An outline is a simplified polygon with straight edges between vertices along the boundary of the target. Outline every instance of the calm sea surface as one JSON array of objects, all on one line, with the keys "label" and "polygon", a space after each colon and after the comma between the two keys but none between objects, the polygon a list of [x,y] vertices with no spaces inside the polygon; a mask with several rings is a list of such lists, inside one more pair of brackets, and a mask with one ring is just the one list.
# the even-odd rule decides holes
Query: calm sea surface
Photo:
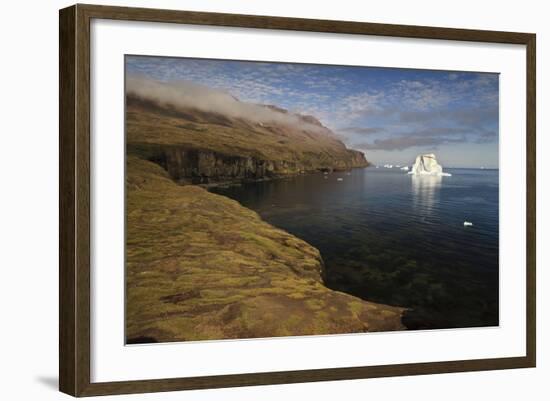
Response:
[{"label": "calm sea surface", "polygon": [[[452,177],[416,177],[399,170],[369,167],[346,172],[306,175],[285,179],[244,184],[227,188],[216,188],[211,191],[233,198],[245,206],[258,212],[264,220],[297,236],[319,249],[325,262],[325,284],[330,288],[352,294],[366,300],[410,308],[404,318],[404,323],[411,329],[466,327],[498,325],[498,201],[498,170],[445,169]],[[464,227],[464,221],[472,222],[474,226]]]}]

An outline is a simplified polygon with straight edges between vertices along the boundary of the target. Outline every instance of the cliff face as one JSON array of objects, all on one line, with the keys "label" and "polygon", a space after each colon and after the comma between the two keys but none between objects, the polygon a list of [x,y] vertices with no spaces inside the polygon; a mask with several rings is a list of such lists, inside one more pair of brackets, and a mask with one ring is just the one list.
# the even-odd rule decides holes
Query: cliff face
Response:
[{"label": "cliff face", "polygon": [[353,168],[362,167],[366,167],[370,165],[371,164],[367,161],[363,152],[355,150],[349,150],[351,159],[350,162],[350,167]]},{"label": "cliff face", "polygon": [[250,156],[232,156],[213,151],[175,147],[168,147],[163,150],[157,162],[165,168],[172,178],[180,182],[190,181],[194,184],[205,184],[215,181],[252,180],[275,177],[276,172],[290,171],[296,171],[295,165],[290,166],[290,163],[261,160]]},{"label": "cliff face", "polygon": [[144,145],[139,146],[129,145],[129,154],[140,154],[146,159],[162,166],[174,180],[180,183],[205,184],[216,182],[239,181],[268,179],[293,174],[342,170],[369,165],[362,153],[350,150],[350,157],[346,160],[335,160],[330,163],[319,163],[302,161],[272,160],[261,159],[255,156],[238,156],[205,149],[189,148],[185,146],[171,145],[152,146]]},{"label": "cliff face", "polygon": [[[321,171],[343,170],[369,166],[362,152],[348,149],[332,132],[312,116],[296,116],[297,123],[293,125],[278,123],[258,123],[190,109],[177,109],[128,95],[127,100],[127,153],[152,161],[162,166],[173,179],[181,183],[201,184],[222,181],[256,180],[288,175]],[[287,111],[267,105],[273,113],[288,115]]]},{"label": "cliff face", "polygon": [[324,287],[322,277],[323,263],[318,250],[300,239],[263,221],[256,213],[225,197],[213,194],[195,185],[178,186],[159,165],[130,155],[127,159],[126,314],[127,343],[152,342],[331,334],[404,329],[400,321],[404,309],[370,302]]},{"label": "cliff face", "polygon": [[[150,147],[145,146],[129,148],[134,149],[141,148],[134,153],[144,155],[146,159],[162,166],[169,174],[172,179],[180,183],[205,184],[216,182],[247,180],[257,180],[276,177],[281,175],[299,173],[300,169],[296,162],[262,160],[252,156],[237,156],[210,150],[191,148],[185,146],[169,145]],[[132,149],[128,153],[133,154]]]}]

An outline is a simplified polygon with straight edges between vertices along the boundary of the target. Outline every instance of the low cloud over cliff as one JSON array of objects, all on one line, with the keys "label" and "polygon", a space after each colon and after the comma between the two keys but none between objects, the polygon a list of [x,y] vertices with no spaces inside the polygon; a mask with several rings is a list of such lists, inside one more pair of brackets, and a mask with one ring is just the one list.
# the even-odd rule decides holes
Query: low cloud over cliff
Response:
[{"label": "low cloud over cliff", "polygon": [[126,95],[133,95],[156,103],[162,106],[169,106],[179,109],[195,109],[200,111],[220,114],[226,117],[246,120],[258,123],[273,123],[296,127],[309,130],[319,130],[321,126],[304,120],[308,117],[299,116],[274,107],[240,101],[229,93],[186,81],[180,81],[164,82],[140,76],[128,76],[126,80]]}]

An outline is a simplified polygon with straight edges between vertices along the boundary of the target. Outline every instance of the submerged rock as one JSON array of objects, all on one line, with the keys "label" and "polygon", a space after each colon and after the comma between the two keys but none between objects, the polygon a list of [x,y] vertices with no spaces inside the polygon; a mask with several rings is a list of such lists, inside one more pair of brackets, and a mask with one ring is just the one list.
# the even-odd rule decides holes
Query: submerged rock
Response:
[{"label": "submerged rock", "polygon": [[435,154],[430,154],[418,155],[414,164],[408,174],[421,175],[446,176],[450,176],[451,174],[443,172],[442,166],[438,163]]}]

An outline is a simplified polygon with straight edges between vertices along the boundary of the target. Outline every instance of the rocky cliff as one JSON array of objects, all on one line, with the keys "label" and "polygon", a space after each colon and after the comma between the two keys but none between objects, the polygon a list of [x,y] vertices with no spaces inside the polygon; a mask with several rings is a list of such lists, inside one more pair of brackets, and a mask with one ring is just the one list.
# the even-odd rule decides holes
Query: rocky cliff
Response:
[{"label": "rocky cliff", "polygon": [[[177,182],[199,184],[223,181],[257,180],[302,173],[321,171],[344,170],[369,165],[363,153],[349,149],[328,129],[312,116],[292,115],[291,123],[285,120],[262,123],[189,108],[183,109],[128,94],[126,121],[127,143],[127,153],[160,164]],[[287,111],[273,106],[265,106],[272,113],[289,118]]]},{"label": "rocky cliff", "polygon": [[143,158],[156,163],[163,167],[175,181],[180,183],[203,184],[218,182],[256,180],[268,179],[290,175],[304,173],[344,170],[368,165],[362,153],[350,150],[350,158],[343,160],[334,160],[329,163],[318,163],[307,161],[270,160],[256,156],[239,156],[207,149],[193,148],[183,145],[163,145],[129,144],[127,148],[129,154],[139,155]]}]

